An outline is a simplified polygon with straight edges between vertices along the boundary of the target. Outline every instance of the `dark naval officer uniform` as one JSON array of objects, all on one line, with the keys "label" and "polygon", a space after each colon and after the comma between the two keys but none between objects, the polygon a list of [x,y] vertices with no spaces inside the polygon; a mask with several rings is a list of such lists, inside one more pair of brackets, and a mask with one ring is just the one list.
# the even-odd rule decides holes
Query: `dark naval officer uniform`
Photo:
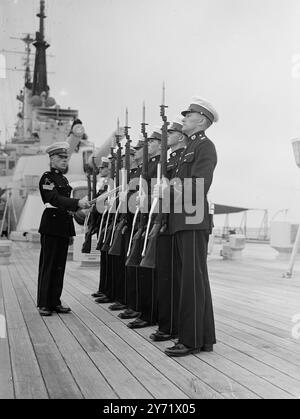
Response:
[{"label": "dark naval officer uniform", "polygon": [[[174,256],[174,236],[167,230],[159,235],[157,240],[156,263],[156,272],[158,288],[158,331],[150,336],[150,338],[156,341],[162,341],[167,340],[178,335],[178,303],[179,299],[177,283],[174,271],[176,267]],[[167,165],[167,174],[169,179],[174,178],[177,169],[181,154],[184,152],[184,147],[171,153]]]},{"label": "dark naval officer uniform", "polygon": [[[63,287],[63,281],[70,237],[75,236],[75,231],[73,222],[73,218],[70,212],[75,212],[78,208],[79,199],[71,199],[70,196],[72,189],[66,177],[58,170],[52,168],[50,171],[44,173],[40,179],[39,186],[41,196],[46,208],[43,213],[39,229],[41,236],[41,248],[39,264],[38,287],[37,306],[40,308],[54,309],[62,304],[60,299]],[[62,151],[61,147],[55,150],[55,144],[50,151]]]},{"label": "dark naval officer uniform", "polygon": [[[195,190],[195,179],[204,179],[204,201],[202,195],[201,202],[197,206],[204,204],[204,219],[196,224],[189,224],[186,217],[191,217],[192,214],[171,212],[169,219],[169,232],[174,235],[174,255],[175,267],[174,271],[177,280],[179,291],[178,324],[178,333],[179,343],[173,348],[167,348],[165,352],[170,356],[181,356],[201,350],[212,350],[212,346],[216,343],[214,319],[212,301],[207,268],[207,250],[210,227],[210,221],[207,195],[213,179],[213,173],[217,163],[217,156],[215,146],[207,137],[204,132],[199,132],[187,139],[187,146],[181,157],[174,176],[183,182],[186,178],[193,179],[193,199]],[[203,114],[214,122],[214,115],[205,107],[191,106],[188,112],[197,112]],[[183,198],[185,190],[178,192],[174,186],[174,200]]]},{"label": "dark naval officer uniform", "polygon": [[[138,328],[156,324],[157,320],[157,282],[155,276],[155,271],[156,270],[142,267],[138,267],[138,284],[139,310],[142,313],[139,319],[134,323],[128,327],[134,328]],[[160,155],[150,158],[148,166],[148,175],[150,180],[157,178],[157,166],[160,160]],[[151,200],[150,181],[149,183],[149,187],[148,204]],[[161,137],[157,137],[156,139],[161,139]],[[145,240],[142,240],[143,245]]]},{"label": "dark naval officer uniform", "polygon": [[[132,214],[128,211],[126,214],[119,213],[115,229],[113,240],[109,250],[108,254],[112,256],[113,264],[113,272],[112,276],[113,288],[113,300],[116,302],[108,308],[113,311],[120,311],[127,308],[126,306],[127,296],[127,280],[125,263],[126,261],[126,256],[130,238],[131,227],[133,218]],[[130,169],[129,167],[129,180],[137,177],[138,172],[138,168]],[[124,160],[126,152],[125,148],[122,154],[123,164],[123,168],[126,168],[126,163]],[[134,156],[136,150],[130,147],[130,155]],[[127,200],[130,198],[127,194]]]},{"label": "dark naval officer uniform", "polygon": [[[156,270],[142,267],[137,267],[137,288],[136,292],[137,298],[137,309],[140,313],[139,317],[135,320],[127,324],[128,327],[134,329],[141,328],[156,324],[157,320],[157,283],[155,275],[155,271]],[[151,179],[155,179],[157,176],[157,167],[160,160],[160,155],[158,155],[149,159],[148,168],[149,187],[148,194],[148,205],[151,201],[151,192],[150,188],[151,184]],[[149,138],[150,139],[161,141],[161,133],[156,131],[155,130]],[[146,218],[146,214],[140,214],[140,222],[142,223]],[[143,246],[144,243],[144,235],[141,242]],[[145,224],[145,228],[146,230],[147,222]]]},{"label": "dark naval officer uniform", "polygon": [[[126,290],[125,302],[127,309],[123,312],[118,315],[121,319],[132,319],[138,316],[139,305],[138,282],[138,267],[134,266],[125,266],[125,270]],[[131,171],[130,180],[139,179],[142,174],[142,163],[136,168]],[[144,147],[144,140],[139,140],[137,144],[133,149],[138,150]],[[128,199],[137,191],[136,187],[129,190]],[[129,225],[129,233],[131,233],[133,221],[133,217],[131,217],[131,221]],[[137,220],[135,227],[135,234],[137,230],[138,221]],[[128,251],[128,245],[126,251]]]}]

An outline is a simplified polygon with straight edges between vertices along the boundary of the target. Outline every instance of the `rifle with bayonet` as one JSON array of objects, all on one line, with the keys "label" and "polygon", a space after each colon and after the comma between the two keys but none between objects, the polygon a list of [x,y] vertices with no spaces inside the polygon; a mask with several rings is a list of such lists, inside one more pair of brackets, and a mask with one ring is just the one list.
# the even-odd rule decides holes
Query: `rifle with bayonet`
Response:
[{"label": "rifle with bayonet", "polygon": [[[156,266],[156,259],[157,239],[160,233],[164,232],[166,229],[166,214],[163,213],[163,208],[162,199],[154,198],[149,215],[142,254],[142,257],[140,265],[141,267],[154,269]],[[163,99],[162,104],[160,107],[160,112],[163,122],[162,133],[161,150],[160,161],[157,168],[157,185],[161,185],[162,177],[167,177],[167,160],[168,138],[168,123],[165,111],[167,107],[165,104],[165,85],[163,85]],[[158,205],[159,207],[159,211],[155,218],[151,231],[150,230],[152,221],[152,217]]]},{"label": "rifle with bayonet", "polygon": [[[108,212],[107,218],[102,247],[101,246],[101,251],[108,252],[110,246],[111,236],[115,222],[116,217],[111,217],[111,214],[113,214],[113,210],[118,207],[119,204],[118,193],[116,193],[112,200],[110,208]],[[119,121],[118,124],[118,128],[116,136],[117,149],[116,158],[115,186],[118,189],[120,185],[120,174],[122,166],[122,154],[121,137],[119,127]]]},{"label": "rifle with bayonet", "polygon": [[[82,253],[90,253],[91,251],[92,236],[98,232],[101,215],[97,211],[94,204],[89,210],[85,218],[84,223],[85,239],[82,248]],[[97,175],[100,173],[95,163],[95,157],[93,157],[91,167],[88,161],[85,165],[85,171],[87,176],[88,192],[88,200],[92,203],[91,198],[96,200],[97,190]],[[91,183],[91,175],[93,180]]]},{"label": "rifle with bayonet", "polygon": [[116,221],[119,214],[122,206],[123,206],[126,212],[128,204],[128,192],[127,188],[130,180],[130,147],[131,141],[129,133],[128,118],[128,113],[126,110],[126,124],[124,130],[126,140],[125,151],[125,166],[122,170],[122,188],[123,198],[126,193],[126,198],[125,202],[119,202],[119,204],[115,218],[112,234],[110,245],[109,255],[120,256],[122,251],[122,244],[124,236],[125,229],[127,229],[128,219],[128,213],[123,214],[118,224],[116,226]]},{"label": "rifle with bayonet", "polygon": [[98,212],[95,203],[94,203],[89,210],[88,214],[87,214],[85,219],[84,224],[85,239],[82,246],[82,253],[89,253],[91,252],[92,242],[92,236],[96,234],[97,234],[98,237],[99,231],[99,226],[101,225],[102,215],[102,214]]},{"label": "rifle with bayonet", "polygon": [[97,195],[97,175],[99,174],[99,170],[97,166],[96,167],[95,158],[94,156],[92,159],[92,174],[93,180],[92,195],[92,199],[95,199]]},{"label": "rifle with bayonet", "polygon": [[[111,185],[110,185],[113,181],[115,177],[116,161],[116,156],[114,151],[115,145],[115,136],[112,141],[110,155],[111,162],[110,171],[110,181],[108,187],[108,191],[99,198],[98,199],[104,200],[112,197],[116,193],[115,188],[111,191]],[[106,207],[102,215],[99,231],[97,242],[97,250],[101,250],[101,248],[106,237],[111,210],[111,208]],[[97,199],[89,203],[96,203]]]},{"label": "rifle with bayonet", "polygon": [[[141,130],[144,139],[143,154],[143,159],[142,172],[139,183],[138,204],[136,209],[133,221],[128,249],[127,254],[126,266],[136,267],[139,266],[141,260],[142,242],[143,234],[145,229],[146,223],[146,214],[142,213],[140,205],[141,205],[142,194],[143,192],[142,188],[143,182],[149,182],[148,166],[148,162],[149,158],[148,153],[148,136],[146,130],[146,126],[148,125],[145,121],[145,106],[143,103],[143,121],[141,125],[142,129]],[[136,231],[136,227],[138,216],[140,217],[139,222],[138,228]]]}]

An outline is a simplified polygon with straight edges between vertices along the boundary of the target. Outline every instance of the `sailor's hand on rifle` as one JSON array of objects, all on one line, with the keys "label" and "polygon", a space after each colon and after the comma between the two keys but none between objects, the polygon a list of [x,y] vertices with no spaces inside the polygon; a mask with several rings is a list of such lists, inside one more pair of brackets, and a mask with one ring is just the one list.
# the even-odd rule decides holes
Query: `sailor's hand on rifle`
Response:
[{"label": "sailor's hand on rifle", "polygon": [[136,206],[141,209],[145,208],[145,206],[147,203],[147,195],[143,192],[142,192],[137,196],[136,201]]},{"label": "sailor's hand on rifle", "polygon": [[163,199],[165,195],[166,191],[168,188],[168,184],[166,179],[164,177],[159,185],[155,185],[153,191],[153,198],[158,199]]},{"label": "sailor's hand on rifle", "polygon": [[86,209],[90,208],[91,204],[89,202],[87,197],[83,197],[85,198],[80,199],[78,203],[78,207],[81,209]]},{"label": "sailor's hand on rifle", "polygon": [[121,191],[119,194],[119,200],[120,202],[124,202],[126,201],[127,193],[126,191]]},{"label": "sailor's hand on rifle", "polygon": [[114,204],[116,199],[115,200],[115,196],[111,195],[113,196],[108,197],[107,200],[107,206],[109,207],[113,207]]}]

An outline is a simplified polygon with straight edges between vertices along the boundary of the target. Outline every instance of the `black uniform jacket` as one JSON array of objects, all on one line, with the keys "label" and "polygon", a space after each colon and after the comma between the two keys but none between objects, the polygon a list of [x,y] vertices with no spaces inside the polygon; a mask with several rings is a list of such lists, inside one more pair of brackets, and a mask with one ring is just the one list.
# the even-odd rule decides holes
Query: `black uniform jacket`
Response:
[{"label": "black uniform jacket", "polygon": [[[148,209],[150,209],[151,205],[151,186],[153,186],[156,184],[157,174],[157,166],[160,160],[160,156],[158,154],[157,156],[150,158],[148,162]],[[129,197],[135,192],[139,191],[139,185],[138,187],[140,177],[143,173],[143,164],[139,165],[137,169],[133,169],[131,172],[130,177],[131,180],[135,180],[131,184],[130,190]]]},{"label": "black uniform jacket", "polygon": [[[177,202],[182,201],[182,213],[175,213],[173,207],[169,219],[169,230],[172,235],[178,231],[193,230],[209,230],[210,226],[208,202],[207,201],[207,194],[210,188],[213,179],[213,175],[217,162],[217,156],[215,146],[206,136],[203,131],[191,136],[187,141],[187,145],[179,160],[177,168],[173,174],[173,179],[176,178],[179,180],[178,186],[176,180],[174,180],[175,184],[171,189],[171,201]],[[196,201],[196,179],[203,179],[204,183],[204,189],[198,189],[199,194]],[[191,209],[192,204],[196,206],[197,210],[191,213]],[[190,183],[185,186],[184,179],[190,179]],[[187,207],[185,211],[185,204]]]},{"label": "black uniform jacket", "polygon": [[139,189],[137,188],[138,182],[138,178],[139,180],[141,173],[142,175],[142,164],[139,165],[139,166],[135,168],[130,170],[130,173],[129,180],[132,181],[130,185],[129,183],[129,194],[131,194],[137,191]]},{"label": "black uniform jacket", "polygon": [[148,164],[148,174],[150,182],[151,182],[151,179],[157,179],[157,166],[160,160],[160,155],[157,155],[157,156],[150,158]]},{"label": "black uniform jacket", "polygon": [[176,171],[178,167],[179,161],[181,156],[184,151],[184,148],[182,148],[175,151],[171,152],[167,164],[167,175],[168,179],[171,179],[175,177],[176,175]]},{"label": "black uniform jacket", "polygon": [[57,208],[46,208],[42,216],[39,231],[40,234],[44,234],[61,237],[68,237],[75,236],[75,232],[73,218],[69,211],[74,212],[78,209],[78,204],[79,200],[70,198],[72,188],[71,187],[66,177],[59,171],[55,169],[51,169],[51,171],[44,173],[40,180],[39,185],[40,193],[44,204],[48,203]]}]

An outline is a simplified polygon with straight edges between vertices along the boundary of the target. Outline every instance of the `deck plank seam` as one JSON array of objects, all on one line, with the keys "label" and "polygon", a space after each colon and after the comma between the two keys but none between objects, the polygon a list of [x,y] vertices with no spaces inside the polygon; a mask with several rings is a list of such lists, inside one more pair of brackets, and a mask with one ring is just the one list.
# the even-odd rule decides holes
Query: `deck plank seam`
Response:
[{"label": "deck plank seam", "polygon": [[[262,352],[267,355],[271,355],[277,358],[280,360],[290,364],[291,367],[295,365],[291,363],[286,359],[278,357],[280,356],[273,355],[263,349],[257,348],[247,342],[237,339],[244,343],[261,352]],[[264,364],[285,375],[290,378],[295,378],[283,371],[274,366],[275,367],[271,366],[265,362],[257,359],[256,357],[252,355],[247,353],[246,355]],[[240,350],[236,349],[235,347],[230,344],[226,342],[223,342],[220,338],[219,341],[223,343],[225,345],[233,349],[237,350],[243,354],[246,354]],[[235,337],[224,331],[222,331],[222,333],[230,337]],[[300,385],[300,379],[299,381],[299,387]]]},{"label": "deck plank seam", "polygon": [[[84,399],[85,398],[78,383],[71,370],[63,354],[62,354],[58,345],[54,338],[50,332],[46,322],[45,321],[43,317],[42,320],[46,328],[53,343],[57,349],[66,367],[75,383],[78,390],[83,398]],[[36,304],[36,303],[27,286],[21,275],[20,266],[19,268],[16,264],[15,269],[19,272],[21,280],[24,286],[29,297],[33,302],[33,305],[36,307]],[[38,315],[38,309],[36,308],[37,313]],[[30,337],[30,333],[29,330],[28,330],[29,334]],[[28,324],[27,323],[25,319],[26,325]],[[27,325],[27,329],[28,329],[28,327]]]},{"label": "deck plank seam", "polygon": [[[73,314],[79,319],[81,323],[85,325],[88,329],[106,348],[126,369],[130,374],[133,377],[140,383],[145,390],[147,392],[153,397],[154,397],[148,389],[146,389],[144,385],[139,381],[137,377],[135,377],[132,373],[120,359],[116,357],[116,356],[98,337],[75,313]],[[68,329],[72,335],[76,340],[79,344],[83,350],[89,357],[91,361],[100,373],[111,388],[118,398],[120,398],[118,394],[115,391],[102,373],[89,355],[84,349],[72,331],[66,324],[63,320],[62,317],[59,316],[61,320]],[[32,283],[36,286],[36,283],[32,275],[30,275],[30,279]],[[89,311],[90,314],[98,321],[97,317],[94,314]],[[54,341],[55,341],[54,337],[52,336],[50,331],[48,327],[47,328],[49,332],[49,333]],[[68,293],[72,296],[68,291],[65,290],[63,291]],[[82,305],[79,300],[77,300],[80,305]],[[47,326],[46,322],[44,322],[46,325]],[[73,376],[74,380],[76,379]],[[32,299],[33,299],[31,295],[30,295]],[[57,345],[56,341],[55,344]]]},{"label": "deck plank seam", "polygon": [[[46,321],[43,319],[45,325],[51,338],[56,346],[66,366],[70,373],[80,392],[84,400],[85,399],[86,399],[81,389],[80,384],[79,384],[74,376],[72,371],[63,353],[61,352],[58,344],[50,330],[48,326]],[[101,372],[97,367],[94,362],[86,352],[83,348],[84,354],[85,353],[96,368],[107,383],[112,390],[116,395],[119,398],[115,391],[107,381],[106,379]],[[35,305],[35,301],[32,295],[25,282],[23,281],[25,287],[30,297]],[[82,347],[76,338],[70,330],[69,327],[68,329],[72,335],[79,344],[81,348],[82,348]],[[65,327],[67,327],[60,316],[58,316]],[[31,278],[30,280],[34,283],[35,287],[36,286],[36,282]],[[38,316],[38,312],[37,310],[37,314]]]},{"label": "deck plank seam", "polygon": [[[246,388],[250,391],[255,394],[259,397],[262,397],[258,394],[253,392],[253,389],[248,388],[248,387],[243,384],[236,382]],[[229,380],[232,380],[232,377],[228,376],[222,371],[218,370],[221,374],[225,375]],[[209,384],[202,382],[204,385],[209,386],[213,391],[217,391],[216,390],[212,388]],[[80,301],[76,298],[73,293],[70,294],[82,305]],[[176,361],[176,363],[185,369],[190,373],[190,371],[185,368],[180,364]],[[242,368],[246,371],[250,371],[245,368],[240,366],[241,365],[235,364],[237,365],[241,368]],[[105,325],[101,319],[98,319],[101,323]],[[116,335],[120,337],[115,331],[113,331]],[[92,314],[87,307],[85,306],[88,311]],[[220,356],[225,358],[226,359],[223,355],[220,355]],[[254,375],[256,375],[252,373],[252,372],[250,373]],[[169,379],[167,376],[166,378],[169,380]],[[130,346],[134,349],[131,345],[128,346]],[[93,316],[97,318],[97,317],[93,315]],[[233,361],[228,360],[231,362]],[[217,369],[216,367],[213,368]],[[198,378],[197,376],[194,377]],[[87,324],[86,326],[88,327]],[[146,357],[145,359],[147,360]],[[111,312],[110,314],[112,314]],[[152,363],[151,365],[153,365]],[[121,338],[122,340],[122,337]],[[205,363],[205,360],[204,361]]]},{"label": "deck plank seam", "polygon": [[22,315],[23,321],[25,325],[30,343],[31,343],[32,349],[39,368],[40,373],[43,380],[44,384],[48,397],[48,399],[50,399],[50,395],[44,378],[41,367],[35,348],[34,344],[32,340],[31,335],[28,328],[28,324],[27,323],[21,306],[20,301],[18,297],[18,293],[16,291],[14,284],[13,277],[12,277],[10,269],[9,270],[10,279],[15,295],[17,300],[19,304],[20,310]]},{"label": "deck plank seam", "polygon": [[0,267],[0,275],[1,283],[0,285],[2,290],[3,300],[3,305],[5,318],[6,324],[6,332],[8,347],[9,351],[10,367],[11,375],[13,390],[14,399],[16,399],[16,393],[14,377],[14,373],[12,360],[11,347],[9,332],[9,330],[7,322],[7,311],[2,284],[3,273],[2,269],[4,269],[4,267]]}]

